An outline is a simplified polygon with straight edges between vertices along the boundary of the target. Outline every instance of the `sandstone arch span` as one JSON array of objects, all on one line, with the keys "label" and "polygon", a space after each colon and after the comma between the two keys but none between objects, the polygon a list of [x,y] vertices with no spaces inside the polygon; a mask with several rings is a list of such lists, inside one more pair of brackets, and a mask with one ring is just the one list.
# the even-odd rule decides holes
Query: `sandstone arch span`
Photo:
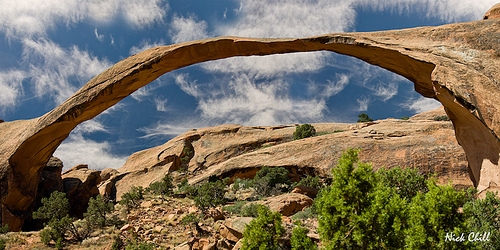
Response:
[{"label": "sandstone arch span", "polygon": [[326,50],[355,57],[403,76],[414,82],[416,91],[424,96],[437,99],[443,104],[454,125],[457,139],[467,154],[471,179],[479,189],[485,189],[492,183],[500,183],[498,164],[500,149],[500,117],[498,113],[500,109],[500,72],[500,19],[493,19],[483,21],[382,32],[330,34],[298,39],[259,39],[232,37],[222,37],[195,41],[150,49],[121,61],[91,80],[75,94],[62,104],[43,116],[35,119],[0,123],[0,172],[1,222],[16,230],[20,229],[25,212],[35,197],[40,171],[60,144],[78,124],[92,118],[165,73],[190,65],[206,61],[238,56],[263,55]]}]

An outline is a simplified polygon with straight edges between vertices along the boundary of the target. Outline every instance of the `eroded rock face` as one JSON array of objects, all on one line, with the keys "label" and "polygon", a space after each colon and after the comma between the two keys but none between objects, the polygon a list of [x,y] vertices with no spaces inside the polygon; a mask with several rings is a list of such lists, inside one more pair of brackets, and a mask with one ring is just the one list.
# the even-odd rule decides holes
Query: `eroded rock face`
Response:
[{"label": "eroded rock face", "polygon": [[488,188],[491,183],[500,183],[498,160],[500,151],[499,139],[500,129],[499,101],[500,57],[500,19],[488,19],[482,21],[391,31],[360,33],[329,34],[314,37],[294,39],[258,39],[231,37],[212,38],[150,49],[119,62],[87,83],[84,87],[62,104],[42,117],[29,120],[0,123],[0,180],[1,224],[8,224],[14,230],[19,230],[23,222],[22,215],[35,199],[40,172],[59,145],[78,124],[94,117],[143,86],[168,72],[197,63],[231,57],[326,50],[355,57],[403,76],[415,83],[415,90],[424,96],[437,99],[443,104],[448,115],[452,119],[458,141],[466,153],[472,181],[480,190]]},{"label": "eroded rock face", "polygon": [[[372,162],[375,170],[384,166],[390,168],[398,166],[416,168],[425,173],[436,173],[439,180],[443,183],[448,183],[451,179],[456,187],[469,187],[474,186],[469,177],[465,152],[454,137],[453,124],[449,121],[434,121],[433,118],[445,115],[444,108],[438,109],[417,115],[406,121],[398,119],[390,119],[367,123],[345,124],[313,124],[318,133],[324,133],[325,135],[293,141],[292,135],[295,130],[295,125],[285,126],[254,127],[235,125],[223,125],[189,131],[160,146],[132,154],[122,168],[118,169],[120,173],[112,180],[115,184],[115,192],[111,197],[120,201],[121,195],[129,190],[132,185],[147,187],[150,183],[161,180],[167,173],[178,181],[186,177],[191,184],[201,183],[214,175],[220,178],[253,178],[262,167],[283,167],[289,170],[291,180],[298,181],[308,175],[327,177],[346,148],[362,148],[360,159],[365,162]],[[187,165],[187,175],[180,175],[171,163],[163,165],[161,156],[177,156],[182,153],[183,149],[174,145],[185,145],[189,144],[193,154]]]},{"label": "eroded rock face", "polygon": [[500,18],[500,3],[499,3],[495,5],[491,8],[491,9],[487,11],[483,18],[484,20],[491,19]]},{"label": "eroded rock face", "polygon": [[83,213],[87,211],[87,205],[91,197],[96,197],[99,193],[98,186],[101,181],[100,171],[88,169],[88,165],[78,165],[64,172],[62,176],[64,191],[70,203],[71,208],[70,212],[73,216],[82,217]]}]

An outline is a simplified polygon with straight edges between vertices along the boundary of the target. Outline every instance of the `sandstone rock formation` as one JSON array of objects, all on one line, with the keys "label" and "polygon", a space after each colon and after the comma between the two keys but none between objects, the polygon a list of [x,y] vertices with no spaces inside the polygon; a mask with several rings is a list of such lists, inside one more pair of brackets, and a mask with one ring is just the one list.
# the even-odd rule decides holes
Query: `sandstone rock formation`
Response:
[{"label": "sandstone rock formation", "polygon": [[64,187],[64,191],[70,203],[71,209],[70,213],[74,216],[81,217],[83,216],[83,213],[87,211],[87,205],[91,197],[95,197],[99,194],[98,185],[101,182],[100,171],[94,170],[90,170],[87,165],[78,165],[66,171],[62,174],[62,178]]},{"label": "sandstone rock formation", "polygon": [[491,8],[491,9],[487,11],[483,18],[484,20],[491,19],[500,18],[500,3],[499,3],[495,5]]},{"label": "sandstone rock formation", "polygon": [[58,146],[78,124],[92,118],[163,74],[192,64],[236,56],[263,55],[324,50],[352,56],[399,74],[415,83],[415,90],[424,96],[434,98],[440,101],[454,124],[457,140],[465,150],[469,166],[471,179],[480,190],[488,188],[491,183],[500,184],[498,164],[500,149],[499,135],[500,131],[499,99],[500,59],[500,22],[497,18],[473,22],[453,24],[436,27],[427,27],[390,31],[359,33],[332,34],[296,39],[260,39],[229,37],[212,38],[150,49],[121,61],[94,78],[60,106],[39,118],[0,123],[0,204],[1,224],[7,224],[16,231],[21,227],[26,210],[35,199],[40,172]]},{"label": "sandstone rock formation", "polygon": [[223,178],[252,178],[263,167],[283,167],[288,169],[293,180],[298,181],[308,175],[328,176],[331,170],[336,164],[345,148],[362,148],[360,159],[365,162],[372,162],[375,169],[385,166],[389,168],[398,166],[416,168],[423,172],[437,173],[439,181],[446,183],[452,180],[456,187],[469,187],[473,185],[469,177],[466,156],[464,151],[455,138],[452,123],[448,121],[433,121],[435,117],[445,115],[444,108],[435,110],[416,115],[408,120],[392,119],[381,120],[370,123],[342,124],[313,124],[318,133],[326,133],[324,135],[293,141],[292,136],[296,126],[262,127],[249,127],[237,125],[223,125],[190,131],[171,140],[163,145],[133,154],[120,170],[119,178],[113,179],[116,184],[116,195],[111,195],[118,200],[123,193],[128,191],[132,185],[145,187],[154,181],[159,181],[167,172],[175,177],[177,173],[171,164],[162,165],[162,156],[180,155],[182,147],[171,146],[189,144],[193,152],[193,157],[188,163],[188,175],[182,175],[182,179],[188,177],[191,184],[203,182],[213,175]]}]

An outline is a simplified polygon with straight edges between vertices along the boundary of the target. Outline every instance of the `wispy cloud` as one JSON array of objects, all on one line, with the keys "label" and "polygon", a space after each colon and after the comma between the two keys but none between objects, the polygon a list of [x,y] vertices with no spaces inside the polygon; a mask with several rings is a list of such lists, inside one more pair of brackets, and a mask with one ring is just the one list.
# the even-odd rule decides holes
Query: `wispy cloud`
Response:
[{"label": "wispy cloud", "polygon": [[211,125],[207,121],[198,118],[196,119],[185,119],[181,122],[160,122],[152,126],[138,129],[138,130],[146,134],[141,138],[162,137],[169,138],[180,135],[192,129],[204,128]]},{"label": "wispy cloud", "polygon": [[94,31],[95,36],[98,41],[102,42],[104,39],[104,35],[98,33],[97,28],[95,28]]},{"label": "wispy cloud", "polygon": [[175,84],[179,86],[184,92],[194,97],[201,97],[202,93],[198,90],[197,80],[190,81],[189,78],[189,74],[187,73],[182,73],[184,74],[179,74],[174,76],[175,82]]},{"label": "wispy cloud", "polygon": [[120,168],[125,162],[128,157],[115,155],[111,153],[111,145],[107,142],[98,142],[86,138],[80,133],[73,133],[58,147],[54,154],[54,155],[62,160],[64,165],[64,169],[68,169],[79,164],[88,164],[90,168],[100,170],[107,168]]},{"label": "wispy cloud", "polygon": [[309,82],[308,87],[309,95],[312,96],[316,96],[325,98],[329,98],[336,95],[342,91],[349,83],[350,77],[346,74],[339,74],[337,73],[334,80],[329,80],[328,78],[324,84],[311,81]]},{"label": "wispy cloud", "polygon": [[166,105],[168,101],[169,100],[160,97],[156,97],[155,99],[154,97],[154,101],[156,108],[156,110],[160,112],[167,112],[168,110],[167,106]]},{"label": "wispy cloud", "polygon": [[299,121],[316,120],[322,117],[322,113],[326,108],[325,100],[320,99],[304,100],[291,98],[288,94],[289,87],[286,82],[280,80],[255,82],[245,74],[237,77],[233,77],[225,87],[223,92],[213,96],[209,96],[201,99],[198,106],[202,116],[207,119],[249,125],[267,125],[286,124]]},{"label": "wispy cloud", "polygon": [[64,165],[64,169],[68,169],[79,164],[88,164],[89,168],[101,170],[107,168],[120,168],[125,162],[128,157],[113,154],[112,151],[111,145],[108,141],[99,142],[86,138],[87,135],[92,133],[99,132],[107,133],[108,129],[102,124],[94,119],[85,122],[77,126],[70,135],[57,149],[54,154],[54,155],[62,160]]},{"label": "wispy cloud", "polygon": [[399,14],[405,14],[419,12],[423,13],[427,17],[437,18],[446,22],[458,22],[480,20],[486,11],[499,1],[495,0],[484,0],[480,1],[472,0],[464,0],[460,1],[452,0],[442,0],[438,1],[432,0],[354,0],[352,7],[370,8],[376,10],[386,10],[393,11]]},{"label": "wispy cloud", "polygon": [[358,106],[359,104],[358,111],[367,111],[370,103],[371,102],[370,98],[366,96],[363,96],[357,99]]},{"label": "wispy cloud", "polygon": [[18,70],[9,70],[4,72],[0,72],[0,113],[11,107],[15,105],[18,101],[18,100],[22,95],[23,89],[22,82],[26,77],[25,72]]},{"label": "wispy cloud", "polygon": [[431,98],[420,97],[416,99],[412,99],[405,103],[401,104],[402,107],[415,112],[420,113],[432,110],[438,108],[442,105],[439,101],[436,100]]},{"label": "wispy cloud", "polygon": [[171,41],[174,43],[180,43],[199,39],[208,38],[209,36],[207,29],[208,25],[206,21],[202,20],[197,20],[196,16],[192,15],[188,17],[176,16],[175,15],[171,23]]},{"label": "wispy cloud", "polygon": [[66,0],[53,0],[49,1],[37,0],[6,0],[1,2],[0,15],[0,30],[4,32],[9,38],[23,38],[37,36],[44,36],[48,30],[54,29],[58,25],[64,25],[69,26],[85,20],[92,21],[99,23],[108,23],[120,16],[122,16],[131,26],[140,28],[163,20],[169,8],[168,4],[164,1],[160,0],[118,0],[96,1]]},{"label": "wispy cloud", "polygon": [[37,95],[48,95],[54,98],[56,103],[61,103],[70,96],[84,84],[89,80],[112,65],[106,59],[102,60],[90,54],[89,52],[80,50],[77,46],[73,46],[69,49],[65,49],[50,40],[42,39],[36,40],[26,39],[22,41],[24,46],[23,55],[23,60],[30,66],[25,75],[31,79],[30,81],[33,85]]}]

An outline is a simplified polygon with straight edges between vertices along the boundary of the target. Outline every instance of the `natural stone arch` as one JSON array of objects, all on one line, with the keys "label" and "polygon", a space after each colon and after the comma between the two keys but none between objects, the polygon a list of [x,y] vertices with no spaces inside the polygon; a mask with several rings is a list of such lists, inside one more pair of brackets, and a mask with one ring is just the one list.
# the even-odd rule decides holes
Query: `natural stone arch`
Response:
[{"label": "natural stone arch", "polygon": [[35,119],[0,123],[0,180],[1,222],[18,231],[22,225],[25,211],[33,201],[36,194],[40,171],[60,144],[77,125],[96,116],[140,88],[168,72],[197,63],[231,57],[314,51],[330,51],[351,56],[394,72],[414,82],[416,91],[426,97],[434,98],[440,101],[454,124],[457,140],[464,149],[468,160],[471,179],[479,189],[486,189],[491,182],[500,183],[498,164],[500,145],[498,137],[500,130],[500,103],[496,101],[500,95],[499,85],[500,51],[500,20],[493,20],[391,31],[360,33],[330,34],[300,39],[259,39],[232,37],[222,37],[195,41],[150,49],[121,61],[91,80],[75,94],[62,104],[43,116]]}]

